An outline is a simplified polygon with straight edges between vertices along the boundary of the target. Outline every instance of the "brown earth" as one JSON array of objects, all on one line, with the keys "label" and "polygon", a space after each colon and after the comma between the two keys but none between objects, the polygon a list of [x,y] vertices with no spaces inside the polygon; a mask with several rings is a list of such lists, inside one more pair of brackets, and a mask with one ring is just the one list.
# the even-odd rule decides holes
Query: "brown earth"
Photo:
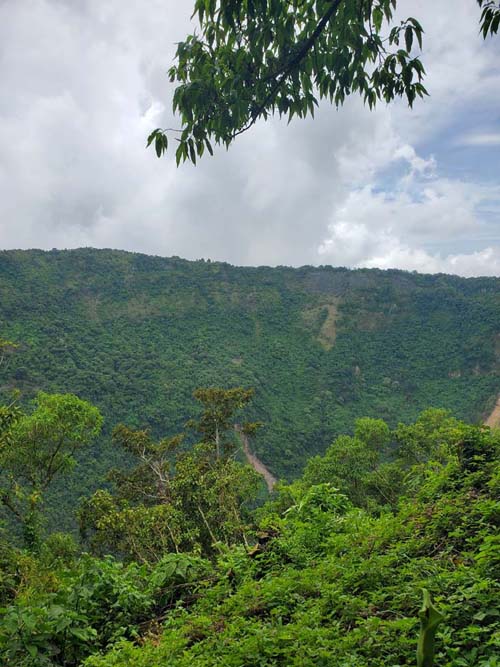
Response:
[{"label": "brown earth", "polygon": [[492,427],[500,427],[500,397],[499,397],[492,411],[488,417],[485,422],[486,425]]},{"label": "brown earth", "polygon": [[241,440],[245,456],[248,462],[254,469],[258,473],[263,476],[269,492],[272,492],[273,489],[278,480],[273,475],[265,465],[257,456],[250,451],[248,437],[242,431],[239,425],[235,425],[235,429]]}]

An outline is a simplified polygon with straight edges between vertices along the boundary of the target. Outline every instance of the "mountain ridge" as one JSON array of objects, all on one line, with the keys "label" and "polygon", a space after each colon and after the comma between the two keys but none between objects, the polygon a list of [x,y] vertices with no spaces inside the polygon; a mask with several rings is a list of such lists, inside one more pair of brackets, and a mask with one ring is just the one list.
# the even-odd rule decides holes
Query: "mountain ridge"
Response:
[{"label": "mountain ridge", "polygon": [[284,264],[239,264],[217,259],[205,258],[189,259],[176,255],[168,255],[142,252],[125,249],[106,247],[81,246],[74,248],[57,248],[47,249],[35,247],[31,248],[18,248],[0,249],[0,255],[31,254],[48,255],[69,254],[73,253],[78,254],[83,252],[122,255],[145,258],[153,260],[169,261],[188,264],[203,263],[228,267],[232,269],[257,270],[266,269],[273,270],[278,269],[299,270],[306,269],[314,270],[329,269],[337,271],[346,271],[352,273],[358,272],[363,273],[369,272],[387,274],[401,274],[413,276],[455,278],[461,281],[480,281],[485,280],[500,281],[500,276],[483,275],[477,276],[464,276],[458,273],[436,272],[428,272],[392,267],[388,268],[370,267],[349,267],[345,265],[319,264],[304,264],[300,265]]}]

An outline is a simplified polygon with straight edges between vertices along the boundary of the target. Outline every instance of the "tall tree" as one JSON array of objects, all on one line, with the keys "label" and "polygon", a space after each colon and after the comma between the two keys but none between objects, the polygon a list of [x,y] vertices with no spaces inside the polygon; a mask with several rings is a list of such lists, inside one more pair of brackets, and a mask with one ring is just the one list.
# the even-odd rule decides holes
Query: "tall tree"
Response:
[{"label": "tall tree", "polygon": [[[195,390],[194,395],[203,405],[199,418],[188,421],[188,425],[196,430],[201,439],[191,450],[180,449],[183,437],[179,435],[155,442],[147,430],[136,431],[120,424],[114,431],[114,440],[125,448],[135,459],[136,465],[125,471],[112,471],[110,477],[114,484],[114,493],[99,491],[83,503],[80,512],[80,524],[84,537],[90,537],[91,547],[100,553],[111,552],[142,561],[156,561],[167,551],[183,551],[200,550],[206,555],[212,555],[221,541],[228,545],[241,540],[246,541],[247,523],[247,504],[255,498],[261,483],[260,476],[249,467],[234,460],[234,420],[251,398],[253,391],[241,388],[225,389],[215,387]],[[239,428],[251,434],[259,425],[246,422]]]},{"label": "tall tree", "polygon": [[86,446],[99,434],[102,424],[102,417],[97,408],[71,394],[48,394],[40,392],[36,397],[34,410],[28,415],[13,407],[3,415],[0,436],[0,501],[22,526],[26,546],[35,548],[39,535],[43,495],[55,478],[68,473],[76,464],[75,453]]},{"label": "tall tree", "polygon": [[[379,101],[390,102],[397,97],[405,97],[411,107],[416,99],[427,94],[423,81],[425,70],[418,53],[422,45],[423,28],[415,18],[395,22],[396,0],[196,0],[193,13],[198,19],[201,30],[178,44],[175,64],[169,71],[170,79],[179,83],[174,93],[173,108],[181,118],[176,155],[177,162],[188,160],[193,162],[207,150],[213,152],[212,143],[228,146],[237,136],[251,127],[261,118],[266,119],[275,113],[289,117],[313,115],[320,98],[327,98],[338,107],[353,93],[359,93],[371,109]],[[500,21],[500,3],[496,0],[477,0],[482,12],[480,25],[483,36],[497,33]],[[168,148],[168,131],[158,128],[148,137],[148,145],[154,144],[159,158]]]},{"label": "tall tree", "polygon": [[[193,396],[203,405],[203,411],[197,420],[192,420],[188,423],[201,435],[202,442],[214,447],[217,460],[218,459],[232,452],[234,448],[234,443],[231,437],[234,433],[235,426],[234,422],[238,412],[248,404],[254,393],[253,389],[244,389],[240,387],[228,389],[212,387],[210,388],[200,388],[194,391]],[[245,423],[242,427],[245,431],[253,432],[260,424]]]}]

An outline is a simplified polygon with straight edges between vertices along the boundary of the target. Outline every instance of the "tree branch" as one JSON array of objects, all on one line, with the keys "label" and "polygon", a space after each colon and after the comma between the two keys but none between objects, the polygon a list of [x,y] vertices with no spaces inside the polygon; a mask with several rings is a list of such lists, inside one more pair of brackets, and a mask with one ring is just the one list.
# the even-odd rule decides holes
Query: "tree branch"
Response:
[{"label": "tree branch", "polygon": [[262,103],[252,113],[251,121],[245,126],[232,135],[232,139],[246,131],[252,127],[274,97],[285,80],[297,65],[302,61],[309,51],[312,48],[330,20],[337,11],[343,0],[333,0],[331,7],[324,15],[309,38],[303,44],[292,59],[285,66],[281,74],[277,73],[278,79]]},{"label": "tree branch", "polygon": [[23,515],[15,506],[7,491],[2,491],[0,494],[0,502],[14,514],[19,520],[23,520]]}]

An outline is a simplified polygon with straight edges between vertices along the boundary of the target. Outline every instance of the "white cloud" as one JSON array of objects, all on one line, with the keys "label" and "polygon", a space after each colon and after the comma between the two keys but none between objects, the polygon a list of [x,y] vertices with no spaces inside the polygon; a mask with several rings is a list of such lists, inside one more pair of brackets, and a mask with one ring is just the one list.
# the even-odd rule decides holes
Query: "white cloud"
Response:
[{"label": "white cloud", "polygon": [[[454,20],[450,23],[449,8],[428,2],[416,4],[405,1],[400,4],[400,17],[417,14],[426,29],[424,56],[428,72],[426,84],[431,94],[410,113],[400,103],[374,113],[371,136],[366,143],[363,137],[345,144],[339,156],[341,178],[346,185],[346,197],[331,210],[327,233],[318,245],[318,253],[322,260],[341,265],[393,268],[434,272],[453,272],[465,275],[498,275],[500,247],[500,188],[485,183],[460,180],[443,172],[438,160],[432,155],[419,154],[417,146],[424,143],[428,147],[441,131],[450,129],[457,118],[469,113],[471,118],[481,117],[487,109],[496,109],[500,100],[500,70],[493,56],[498,47],[494,41],[483,44],[477,37],[477,7],[463,3],[454,3]],[[469,133],[469,145],[482,143],[492,145],[496,138],[495,133]],[[471,247],[469,252],[458,251],[458,246]]]},{"label": "white cloud", "polygon": [[[409,111],[403,103],[368,111],[359,100],[351,100],[338,112],[324,103],[315,120],[260,123],[226,152],[221,148],[214,158],[204,158],[196,168],[186,164],[177,170],[172,155],[159,161],[144,147],[147,134],[155,127],[175,124],[169,107],[173,89],[166,76],[176,44],[187,33],[193,0],[148,0],[66,3],[55,0],[4,0],[0,5],[0,75],[5,93],[0,99],[0,247],[116,247],[160,254],[211,258],[246,264],[301,264],[328,261],[358,265],[391,261],[404,268],[419,266],[428,270],[457,266],[456,271],[497,270],[492,219],[499,221],[498,192],[480,183],[461,182],[444,172],[431,147],[441,131],[452,127],[458,115],[498,108],[500,101],[500,72],[493,39],[485,45],[477,35],[477,8],[468,0],[454,2],[452,22],[448,3],[401,1],[401,14],[417,14],[427,31],[425,57],[432,96]],[[457,237],[470,246],[469,259],[455,262]],[[482,128],[473,129],[477,136],[486,135]]]},{"label": "white cloud", "polygon": [[404,147],[394,152],[392,163],[403,159],[408,168],[396,181],[390,191],[377,189],[373,182],[350,192],[341,206],[334,208],[326,237],[318,247],[318,254],[327,262],[354,267],[400,268],[430,272],[454,272],[470,276],[477,272],[487,275],[497,275],[500,252],[500,234],[497,240],[498,246],[468,253],[431,252],[428,247],[455,244],[461,241],[466,244],[472,240],[487,236],[490,231],[489,225],[477,213],[483,204],[493,200],[500,201],[500,187],[472,184],[439,176],[434,161],[420,159],[411,148]]},{"label": "white cloud", "polygon": [[334,258],[334,264],[356,268],[376,268],[389,269],[397,268],[429,273],[451,273],[466,276],[494,276],[500,274],[500,246],[486,248],[480,251],[468,253],[446,254],[436,253],[432,254],[421,248],[412,248],[386,229],[376,230],[364,224],[340,222],[330,227],[331,237],[320,246],[320,254],[329,261]]},{"label": "white cloud", "polygon": [[477,133],[472,133],[466,134],[459,138],[456,143],[463,146],[500,146],[500,132],[479,132]]}]

